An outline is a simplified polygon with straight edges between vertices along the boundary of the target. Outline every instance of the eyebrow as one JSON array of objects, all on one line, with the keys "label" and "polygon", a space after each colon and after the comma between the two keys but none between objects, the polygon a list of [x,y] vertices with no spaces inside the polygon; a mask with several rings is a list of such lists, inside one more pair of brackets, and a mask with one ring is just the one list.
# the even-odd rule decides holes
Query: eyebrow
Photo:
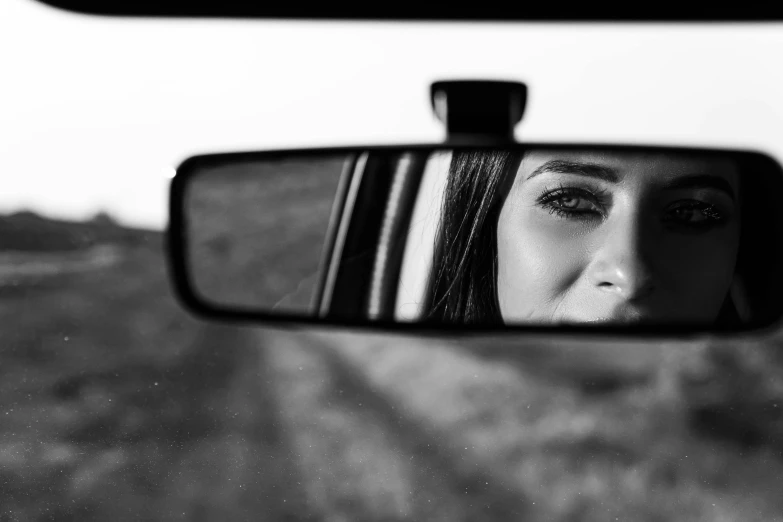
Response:
[{"label": "eyebrow", "polygon": [[719,190],[724,192],[734,201],[736,201],[736,195],[730,183],[724,178],[713,175],[690,175],[676,178],[662,188],[671,190],[682,189],[688,189],[709,188]]},{"label": "eyebrow", "polygon": [[[616,170],[606,166],[593,163],[558,160],[551,160],[536,168],[526,179],[528,180],[547,172],[551,173],[570,174],[594,178],[611,183],[617,183],[620,179]],[[713,175],[690,175],[678,177],[662,187],[668,190],[710,188],[724,192],[734,201],[736,201],[736,194],[730,183],[725,178]]]},{"label": "eyebrow", "polygon": [[534,170],[527,178],[528,180],[546,172],[566,174],[570,174],[594,178],[613,183],[617,183],[619,179],[617,171],[609,167],[597,164],[591,163],[557,160],[551,160],[543,164]]}]

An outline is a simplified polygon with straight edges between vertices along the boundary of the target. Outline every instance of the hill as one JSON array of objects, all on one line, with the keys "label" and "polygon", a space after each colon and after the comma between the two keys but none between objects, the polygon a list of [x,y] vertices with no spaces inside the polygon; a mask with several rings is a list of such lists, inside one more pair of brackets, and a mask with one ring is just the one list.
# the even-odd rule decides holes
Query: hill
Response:
[{"label": "hill", "polygon": [[48,218],[29,211],[0,216],[0,251],[23,251],[36,252],[80,250],[100,244],[110,243],[128,245],[137,245],[160,238],[161,232],[143,229],[125,227],[118,224],[105,214],[98,214],[95,219],[82,222]]}]

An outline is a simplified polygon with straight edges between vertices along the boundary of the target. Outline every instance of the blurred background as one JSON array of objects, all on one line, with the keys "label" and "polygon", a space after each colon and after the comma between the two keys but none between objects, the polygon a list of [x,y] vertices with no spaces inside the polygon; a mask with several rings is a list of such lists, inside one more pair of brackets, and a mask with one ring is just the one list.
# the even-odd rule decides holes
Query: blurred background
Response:
[{"label": "blurred background", "polygon": [[783,509],[778,480],[783,472],[782,365],[780,334],[723,342],[643,343],[594,342],[590,344],[492,338],[430,339],[352,332],[240,327],[197,320],[180,308],[169,288],[163,248],[168,180],[177,164],[193,153],[276,148],[439,141],[443,132],[429,110],[428,83],[441,78],[478,77],[525,80],[531,89],[528,111],[516,134],[520,139],[713,145],[756,148],[783,159],[783,70],[776,65],[783,48],[782,24],[641,25],[415,24],[269,22],[106,19],[63,13],[27,0],[6,0],[0,4],[0,167],[4,173],[0,204],[0,520],[552,520],[779,520]]}]

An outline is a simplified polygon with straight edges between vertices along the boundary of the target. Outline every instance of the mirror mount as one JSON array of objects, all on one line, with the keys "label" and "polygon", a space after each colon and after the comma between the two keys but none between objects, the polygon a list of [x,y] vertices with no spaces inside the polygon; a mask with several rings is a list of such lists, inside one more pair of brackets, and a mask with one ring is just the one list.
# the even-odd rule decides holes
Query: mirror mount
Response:
[{"label": "mirror mount", "polygon": [[522,82],[479,80],[435,81],[431,86],[430,93],[432,106],[436,116],[447,127],[446,143],[450,145],[506,145],[515,143],[514,128],[521,120],[527,103],[527,86]]}]

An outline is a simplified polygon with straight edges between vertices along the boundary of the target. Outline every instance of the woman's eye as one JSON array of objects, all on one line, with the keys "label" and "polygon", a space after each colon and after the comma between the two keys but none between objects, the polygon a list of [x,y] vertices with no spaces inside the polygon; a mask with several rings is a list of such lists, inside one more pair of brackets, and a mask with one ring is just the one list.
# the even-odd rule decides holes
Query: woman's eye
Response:
[{"label": "woman's eye", "polygon": [[582,190],[568,189],[559,189],[548,193],[541,197],[539,202],[543,208],[547,209],[550,213],[559,215],[560,217],[573,218],[589,218],[593,216],[603,216],[603,208],[595,196]]},{"label": "woman's eye", "polygon": [[710,228],[725,222],[725,217],[715,206],[699,201],[687,201],[673,204],[668,208],[664,218],[664,221],[671,225],[692,228]]},{"label": "woman's eye", "polygon": [[577,210],[598,210],[597,206],[593,203],[583,198],[572,196],[564,196],[552,202],[554,204],[564,209]]}]

